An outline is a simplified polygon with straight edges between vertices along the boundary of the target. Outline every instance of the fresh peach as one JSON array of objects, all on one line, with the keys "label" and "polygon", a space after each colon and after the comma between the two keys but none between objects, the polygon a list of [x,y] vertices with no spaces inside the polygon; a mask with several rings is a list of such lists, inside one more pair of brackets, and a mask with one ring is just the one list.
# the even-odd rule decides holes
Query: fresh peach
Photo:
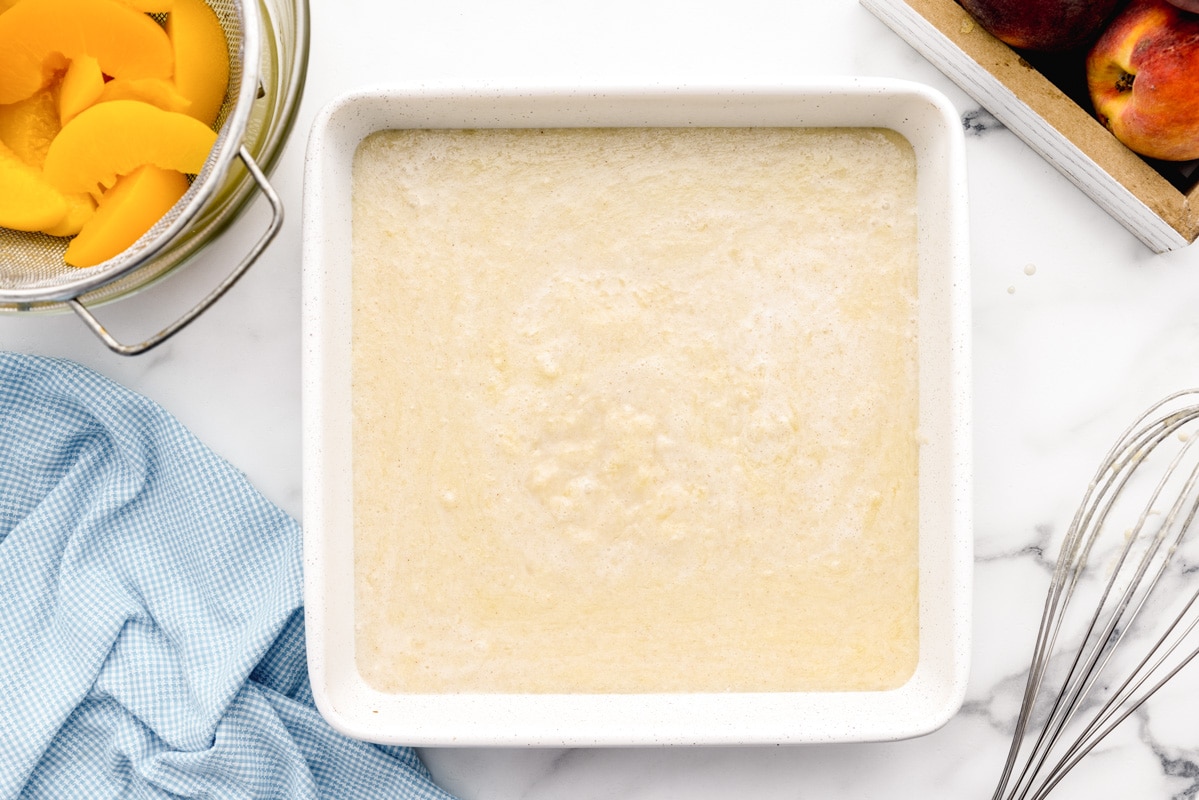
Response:
[{"label": "fresh peach", "polygon": [[203,0],[176,0],[166,22],[166,31],[174,49],[174,82],[180,93],[192,103],[187,113],[210,126],[215,122],[227,92],[229,76],[229,54],[224,34],[216,14]]},{"label": "fresh peach", "polygon": [[37,169],[27,164],[9,148],[0,143],[0,226],[22,231],[36,231],[58,224],[67,213],[67,204],[61,193],[48,183]]},{"label": "fresh peach", "polygon": [[105,88],[105,78],[97,60],[85,54],[73,58],[59,85],[59,98],[58,109],[61,123],[65,124],[85,109],[96,102]]},{"label": "fresh peach", "polygon": [[1057,52],[1072,50],[1088,46],[1099,36],[1104,25],[1124,0],[959,0],[963,8],[987,31],[1002,41],[1016,48],[1038,51]]},{"label": "fresh peach", "polygon": [[1135,152],[1156,159],[1180,161],[1199,158],[1199,17],[1182,11],[1165,0],[1133,0],[1111,23],[1089,53],[1086,64],[1089,91],[1098,118],[1118,139]]},{"label": "fresh peach", "polygon": [[57,70],[65,68],[67,62],[83,55],[90,55],[97,60],[104,74],[114,77],[171,77],[173,70],[173,50],[164,30],[151,17],[117,0],[22,0],[0,16],[0,103],[12,103],[28,97],[49,84]]},{"label": "fresh peach", "polygon": [[122,177],[103,196],[96,210],[69,245],[65,255],[66,264],[78,267],[94,266],[117,255],[134,243],[157,223],[186,192],[189,185],[185,176],[176,171],[145,165]]},{"label": "fresh peach", "polygon": [[44,167],[46,178],[62,192],[89,192],[113,186],[119,176],[129,174],[142,165],[149,164],[190,174],[199,173],[216,140],[216,133],[200,121],[181,113],[165,111],[145,102],[133,100],[116,100],[92,105],[64,126],[49,148]]}]

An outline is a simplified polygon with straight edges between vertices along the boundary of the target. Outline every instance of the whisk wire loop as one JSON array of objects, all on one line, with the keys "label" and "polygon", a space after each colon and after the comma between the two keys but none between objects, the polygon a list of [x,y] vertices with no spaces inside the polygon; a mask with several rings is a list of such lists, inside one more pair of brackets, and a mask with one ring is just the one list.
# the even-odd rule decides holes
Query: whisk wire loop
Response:
[{"label": "whisk wire loop", "polygon": [[[992,800],[1043,800],[1084,757],[1199,654],[1199,647],[1183,648],[1199,624],[1199,590],[1171,617],[1146,613],[1161,597],[1155,591],[1166,577],[1199,510],[1199,437],[1186,435],[1186,427],[1199,420],[1199,389],[1172,394],[1150,407],[1124,431],[1102,461],[1086,491],[1063,540],[1042,613],[1012,743]],[[1139,627],[1160,620],[1166,629],[1120,678],[1109,674],[1125,666],[1117,660],[1139,637]],[[1112,530],[1138,494],[1145,498],[1113,558],[1104,553]],[[1143,473],[1159,466],[1157,451],[1181,442],[1146,494],[1140,486]],[[1078,619],[1070,614],[1078,604],[1072,602],[1086,590],[1099,593],[1091,613]],[[1106,578],[1097,589],[1092,560],[1105,555],[1111,562]],[[1062,678],[1050,682],[1050,671],[1063,661],[1068,662]],[[1028,731],[1047,703],[1049,707],[1034,738]],[[1059,654],[1058,642],[1066,636],[1079,643]],[[1163,499],[1170,500],[1164,514],[1157,510]],[[1081,634],[1074,633],[1081,620]]]}]

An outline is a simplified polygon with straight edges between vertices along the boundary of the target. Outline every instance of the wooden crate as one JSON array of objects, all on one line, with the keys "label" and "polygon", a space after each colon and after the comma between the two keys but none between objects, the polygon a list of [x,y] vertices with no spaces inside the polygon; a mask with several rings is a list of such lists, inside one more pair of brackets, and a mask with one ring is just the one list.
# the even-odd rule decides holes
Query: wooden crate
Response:
[{"label": "wooden crate", "polygon": [[859,0],[866,7],[1048,161],[1156,253],[1185,247],[1199,237],[1199,184],[1181,190],[1158,169],[1120,143],[1093,117],[1090,108],[1076,101],[1017,52],[985,31],[953,0]]}]

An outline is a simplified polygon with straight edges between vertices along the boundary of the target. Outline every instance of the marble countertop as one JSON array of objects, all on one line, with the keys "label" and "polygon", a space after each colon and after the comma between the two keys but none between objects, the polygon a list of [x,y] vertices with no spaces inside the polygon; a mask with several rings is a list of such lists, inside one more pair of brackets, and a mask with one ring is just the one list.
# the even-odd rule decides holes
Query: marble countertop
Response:
[{"label": "marble countertop", "polygon": [[[281,237],[239,285],[179,337],[149,354],[127,360],[111,354],[71,315],[0,317],[0,348],[76,359],[161,403],[290,513],[300,516],[300,212],[304,141],[316,111],[342,91],[394,81],[485,86],[758,86],[828,75],[887,76],[924,82],[947,94],[963,117],[967,138],[973,266],[976,570],[973,670],[965,707],[945,728],[919,739],[894,743],[789,747],[574,750],[431,749],[421,753],[443,786],[471,800],[626,798],[862,798],[989,797],[1002,764],[1054,555],[1045,545],[1066,526],[1096,464],[1116,435],[1145,406],[1169,392],[1199,384],[1199,249],[1154,255],[854,0],[794,3],[781,0],[609,0],[603,4],[541,0],[442,0],[436,3],[313,0],[311,67],[299,124],[273,180],[289,211]],[[1055,798],[1190,798],[1199,793],[1199,738],[1192,687],[1178,682],[1115,733],[1061,786]],[[207,290],[255,236],[266,213],[256,208],[208,256],[150,291],[99,310],[103,321],[128,340],[151,333]]]}]

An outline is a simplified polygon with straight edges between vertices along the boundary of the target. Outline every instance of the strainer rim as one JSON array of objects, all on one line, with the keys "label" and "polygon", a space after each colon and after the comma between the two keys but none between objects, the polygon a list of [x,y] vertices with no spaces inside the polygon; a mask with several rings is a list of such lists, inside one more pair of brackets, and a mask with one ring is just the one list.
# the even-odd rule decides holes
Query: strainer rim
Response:
[{"label": "strainer rim", "polygon": [[119,255],[96,266],[79,269],[79,277],[47,287],[0,287],[0,304],[31,304],[66,301],[78,298],[124,277],[142,267],[156,256],[180,233],[188,226],[219,189],[222,180],[236,159],[243,143],[259,88],[262,39],[260,10],[257,3],[243,0],[230,0],[237,10],[241,28],[241,81],[236,101],[231,107],[214,146],[200,172],[203,176],[187,204],[136,258],[125,260]]}]

